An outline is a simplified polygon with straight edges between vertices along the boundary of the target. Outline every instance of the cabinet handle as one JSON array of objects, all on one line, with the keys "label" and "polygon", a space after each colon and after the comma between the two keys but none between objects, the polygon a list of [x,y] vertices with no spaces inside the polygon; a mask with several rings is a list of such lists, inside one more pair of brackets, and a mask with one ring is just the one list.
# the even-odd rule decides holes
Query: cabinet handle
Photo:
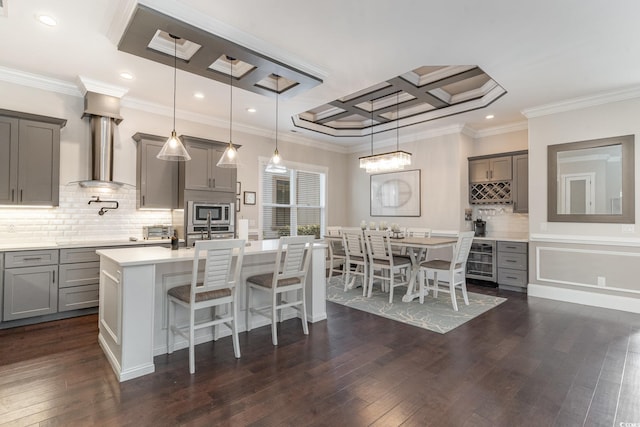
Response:
[{"label": "cabinet handle", "polygon": [[215,182],[215,178],[213,178],[212,181],[213,183],[212,188],[215,188],[216,186]]},{"label": "cabinet handle", "polygon": [[25,261],[38,261],[42,259],[42,257],[26,257],[22,259]]},{"label": "cabinet handle", "polygon": [[518,279],[517,277],[509,276],[504,276],[508,279],[516,280]]},{"label": "cabinet handle", "polygon": [[142,199],[142,204],[144,207],[145,203],[145,197],[143,194]]},{"label": "cabinet handle", "polygon": [[15,189],[12,189],[11,192],[11,200],[13,203],[15,194]]},{"label": "cabinet handle", "polygon": [[23,200],[23,191],[21,188],[20,193],[20,202],[24,201]]},{"label": "cabinet handle", "polygon": [[512,260],[507,259],[506,261],[505,259],[506,262],[515,263],[518,261]]},{"label": "cabinet handle", "polygon": [[208,187],[211,188],[211,178],[208,178]]},{"label": "cabinet handle", "polygon": [[485,178],[488,179],[489,179],[489,171],[487,171],[489,170],[485,171]]},{"label": "cabinet handle", "polygon": [[56,273],[54,269],[53,274],[53,283],[57,282],[56,281],[55,278],[56,280]]}]

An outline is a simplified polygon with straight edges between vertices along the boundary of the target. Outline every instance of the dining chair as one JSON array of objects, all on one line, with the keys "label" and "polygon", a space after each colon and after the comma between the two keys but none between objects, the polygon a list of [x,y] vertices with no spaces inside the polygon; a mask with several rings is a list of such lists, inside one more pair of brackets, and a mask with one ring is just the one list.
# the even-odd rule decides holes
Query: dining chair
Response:
[{"label": "dining chair", "polygon": [[[222,239],[210,241],[196,241],[195,245],[191,279],[191,283],[174,287],[167,291],[168,298],[167,311],[168,324],[167,331],[167,353],[171,354],[174,349],[174,342],[175,334],[179,334],[189,341],[189,370],[191,374],[195,374],[195,331],[204,328],[213,327],[214,337],[218,336],[216,329],[220,324],[225,324],[231,329],[234,352],[236,358],[240,358],[240,352],[237,323],[237,285],[241,269],[245,245],[245,241],[240,239]],[[177,305],[189,310],[189,318],[188,325],[178,326],[175,321]],[[206,320],[196,323],[196,311],[206,308],[213,308],[213,314]],[[204,274],[202,282],[198,282],[199,258],[201,251],[205,251],[204,266]],[[228,308],[223,315],[218,314],[217,308],[224,305]]]},{"label": "dining chair", "polygon": [[345,268],[344,291],[355,287],[355,282],[357,277],[361,277],[363,290],[363,296],[366,295],[368,271],[368,263],[363,231],[361,228],[356,228],[346,227],[342,229],[343,247],[346,255]]},{"label": "dining chair", "polygon": [[[425,291],[432,290],[435,298],[437,298],[438,291],[449,292],[454,310],[458,312],[458,307],[455,292],[456,287],[460,287],[464,299],[465,305],[469,305],[467,293],[465,272],[466,268],[466,262],[468,257],[475,233],[471,231],[459,233],[457,242],[454,247],[453,256],[451,261],[436,259],[422,262],[420,265],[420,271],[425,273],[421,276],[420,285],[420,304],[424,303],[424,299]],[[448,273],[448,281],[438,279],[438,273],[443,275]],[[429,277],[432,273],[433,277],[432,281],[433,285],[429,286]]]},{"label": "dining chair", "polygon": [[[346,255],[341,236],[341,227],[337,227],[326,227],[326,234],[328,237],[327,241],[329,257],[329,266],[327,279],[330,279],[333,275],[333,273],[340,273],[342,282],[344,282],[346,259]],[[338,268],[335,268],[337,264]]]},{"label": "dining chair", "polygon": [[[383,231],[365,230],[364,234],[365,238],[369,267],[368,289],[367,296],[371,298],[374,279],[380,279],[384,291],[384,284],[388,281],[389,295],[389,303],[393,303],[393,296],[394,288],[400,286],[409,286],[411,263],[410,257],[392,254],[390,234],[388,230]],[[376,274],[377,270],[381,274]]]},{"label": "dining chair", "polygon": [[[273,345],[278,345],[277,334],[277,323],[281,318],[281,310],[288,308],[292,308],[298,311],[301,319],[304,334],[308,336],[308,329],[305,296],[305,287],[307,274],[311,259],[314,236],[293,236],[289,237],[280,237],[275,262],[276,269],[272,272],[250,276],[246,280],[247,287],[246,298],[246,330],[250,331],[252,327],[251,318],[252,314],[258,314],[271,320],[272,338]],[[253,300],[252,295],[253,290],[270,293],[270,304],[260,307],[252,307]],[[287,296],[295,299],[287,301],[283,299],[283,293],[291,292]]]}]

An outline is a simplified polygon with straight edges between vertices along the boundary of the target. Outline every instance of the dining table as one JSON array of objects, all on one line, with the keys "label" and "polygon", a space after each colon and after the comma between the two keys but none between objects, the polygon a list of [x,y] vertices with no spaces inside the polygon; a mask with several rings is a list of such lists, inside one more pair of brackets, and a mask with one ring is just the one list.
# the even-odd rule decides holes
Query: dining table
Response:
[{"label": "dining table", "polygon": [[457,241],[457,237],[418,237],[408,236],[406,237],[391,237],[391,245],[398,247],[405,247],[411,260],[411,275],[406,292],[402,299],[403,302],[409,302],[419,297],[419,292],[416,286],[416,281],[420,268],[420,262],[423,261],[428,250],[451,247],[451,254],[453,257],[453,249]]},{"label": "dining table", "polygon": [[[457,237],[416,237],[412,236],[400,237],[392,237],[390,239],[392,246],[401,247],[405,247],[410,258],[411,262],[411,274],[407,290],[402,299],[403,302],[410,302],[419,297],[419,291],[416,286],[416,282],[420,269],[420,262],[422,262],[428,250],[451,247],[451,256],[453,256],[453,250],[457,241]],[[342,239],[337,235],[325,235],[325,239],[330,240]]]}]

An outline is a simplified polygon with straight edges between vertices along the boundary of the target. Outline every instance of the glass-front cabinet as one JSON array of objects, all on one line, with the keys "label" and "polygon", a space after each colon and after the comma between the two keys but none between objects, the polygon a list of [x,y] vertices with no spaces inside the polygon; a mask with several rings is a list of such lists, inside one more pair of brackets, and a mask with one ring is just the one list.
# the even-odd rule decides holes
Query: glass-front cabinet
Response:
[{"label": "glass-front cabinet", "polygon": [[495,282],[496,280],[496,242],[494,241],[474,240],[468,256],[466,270],[466,277],[471,278]]}]

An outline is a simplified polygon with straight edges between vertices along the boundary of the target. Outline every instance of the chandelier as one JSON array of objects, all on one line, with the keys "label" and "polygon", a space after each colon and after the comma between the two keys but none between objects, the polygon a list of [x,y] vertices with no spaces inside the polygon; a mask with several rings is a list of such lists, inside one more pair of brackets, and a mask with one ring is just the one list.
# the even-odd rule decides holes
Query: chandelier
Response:
[{"label": "chandelier", "polygon": [[411,165],[411,153],[405,151],[399,150],[399,92],[397,93],[396,108],[396,151],[378,154],[373,155],[373,101],[371,101],[371,155],[365,156],[359,158],[360,168],[365,169],[367,173],[372,173],[401,170],[407,166]]}]

